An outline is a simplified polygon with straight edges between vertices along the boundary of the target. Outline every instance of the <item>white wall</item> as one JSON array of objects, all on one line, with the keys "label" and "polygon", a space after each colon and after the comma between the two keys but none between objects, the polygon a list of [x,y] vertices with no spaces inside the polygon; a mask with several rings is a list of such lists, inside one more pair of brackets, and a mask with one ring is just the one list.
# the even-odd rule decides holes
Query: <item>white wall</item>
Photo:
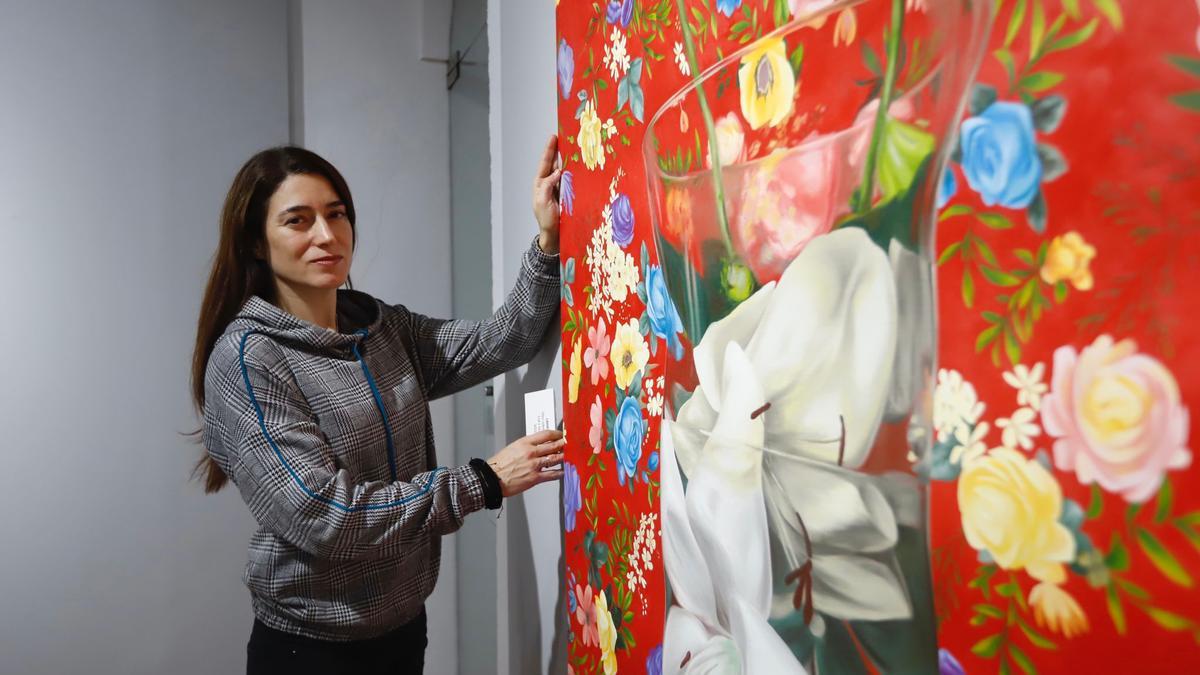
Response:
[{"label": "white wall", "polygon": [[[345,176],[356,204],[358,245],[351,275],[356,287],[383,299],[432,316],[451,316],[448,99],[445,86],[445,65],[421,61],[422,51],[444,51],[449,35],[449,12],[426,14],[424,1],[364,0],[350,3],[302,0],[300,10],[303,56],[303,144],[331,161]],[[443,541],[440,579],[426,606],[429,619],[429,648],[426,655],[427,673],[453,673],[458,671],[456,560],[455,540]],[[441,464],[455,463],[451,401],[445,400],[432,404],[434,430]]]},{"label": "white wall", "polygon": [[[556,130],[554,4],[548,0],[488,0],[489,14],[493,240],[493,288],[498,302],[515,280],[520,257],[536,233],[529,197],[531,181],[547,137]],[[565,673],[564,607],[560,607],[562,531],[560,489],[558,483],[539,486],[521,498],[510,500],[502,519],[498,546],[500,567],[498,608],[500,672],[514,675],[539,672]],[[543,351],[530,365],[497,380],[497,437],[499,444],[523,436],[523,393],[552,386],[561,400],[561,373],[558,331],[551,331]]]},{"label": "white wall", "polygon": [[0,240],[4,254],[0,278],[0,455],[5,473],[0,508],[0,671],[7,675],[95,673],[104,675],[236,673],[242,671],[252,618],[246,588],[240,583],[252,521],[235,490],[208,498],[187,476],[201,449],[178,433],[197,428],[187,385],[200,296],[216,241],[219,208],[237,167],[259,148],[288,140],[286,7],[283,1],[207,0],[203,2],[148,0],[28,2],[6,2],[0,27]]}]

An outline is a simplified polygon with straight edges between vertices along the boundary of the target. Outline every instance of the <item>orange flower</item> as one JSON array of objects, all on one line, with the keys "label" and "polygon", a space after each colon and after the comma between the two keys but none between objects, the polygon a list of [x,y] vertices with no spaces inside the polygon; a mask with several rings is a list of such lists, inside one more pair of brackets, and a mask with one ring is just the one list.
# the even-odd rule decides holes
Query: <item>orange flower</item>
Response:
[{"label": "orange flower", "polygon": [[1044,627],[1069,639],[1083,634],[1089,631],[1090,625],[1084,610],[1070,594],[1059,586],[1051,583],[1042,582],[1033,587],[1029,596],[1029,603],[1033,609],[1035,619],[1039,627]]}]

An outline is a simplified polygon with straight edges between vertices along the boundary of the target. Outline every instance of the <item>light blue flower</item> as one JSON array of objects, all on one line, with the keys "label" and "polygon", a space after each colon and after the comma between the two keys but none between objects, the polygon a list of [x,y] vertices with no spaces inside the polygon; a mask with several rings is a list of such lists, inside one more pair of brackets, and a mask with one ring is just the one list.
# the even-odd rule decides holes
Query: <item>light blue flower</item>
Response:
[{"label": "light blue flower", "polygon": [[582,506],[582,499],[579,473],[574,465],[569,462],[563,462],[563,468],[562,488],[563,494],[564,522],[565,531],[569,532],[574,531],[576,524],[576,517]]},{"label": "light blue flower", "polygon": [[646,665],[646,671],[647,675],[662,675],[663,671],[663,645],[660,644],[651,650],[647,656]]},{"label": "light blue flower", "polygon": [[667,340],[668,346],[676,360],[682,359],[683,347],[679,336],[683,330],[681,319],[669,294],[660,265],[653,265],[648,268],[646,283],[646,308],[651,328],[656,335]]},{"label": "light blue flower", "polygon": [[561,95],[564,100],[569,98],[573,83],[574,65],[574,55],[573,50],[567,43],[565,39],[560,41],[557,54],[557,70]]},{"label": "light blue flower", "polygon": [[948,651],[948,650],[944,649],[939,649],[938,657],[939,667],[939,675],[965,675],[965,671],[955,657]]},{"label": "light blue flower", "polygon": [[619,23],[622,27],[627,27],[630,22],[632,16],[634,0],[609,0],[606,12],[606,22],[609,24]]},{"label": "light blue flower", "polygon": [[718,11],[728,17],[741,6],[743,0],[717,0],[717,5]]},{"label": "light blue flower", "polygon": [[1037,150],[1031,111],[1025,104],[1009,102],[994,102],[978,115],[964,121],[961,128],[962,166],[968,183],[972,189],[979,193],[985,205],[997,205],[1017,209],[1027,208],[1039,194],[1043,168]]},{"label": "light blue flower", "polygon": [[612,228],[614,241],[623,248],[633,241],[634,229],[634,215],[629,197],[624,194],[618,194],[611,207],[613,224]]},{"label": "light blue flower", "polygon": [[642,452],[642,441],[646,427],[637,398],[629,396],[622,401],[613,425],[613,442],[618,462],[618,479],[620,484],[624,485],[627,477],[632,482],[636,476],[637,468]]},{"label": "light blue flower", "polygon": [[568,215],[573,215],[574,192],[573,187],[573,175],[571,171],[567,170],[562,173],[560,180],[559,192],[560,196],[560,204],[564,212]]},{"label": "light blue flower", "polygon": [[936,209],[942,209],[956,193],[958,188],[956,176],[952,165],[947,164],[937,190],[936,201]]}]

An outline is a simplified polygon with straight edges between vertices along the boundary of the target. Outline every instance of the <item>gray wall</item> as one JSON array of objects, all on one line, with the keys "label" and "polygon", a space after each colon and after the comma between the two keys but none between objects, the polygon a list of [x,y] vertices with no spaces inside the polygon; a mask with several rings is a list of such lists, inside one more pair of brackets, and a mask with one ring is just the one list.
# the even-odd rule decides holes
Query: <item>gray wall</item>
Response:
[{"label": "gray wall", "polygon": [[[520,256],[537,232],[529,201],[531,179],[547,137],[556,130],[554,5],[548,0],[489,0],[490,75],[493,231],[493,287],[498,300],[515,279]],[[566,673],[564,648],[565,608],[561,607],[561,495],[558,483],[539,486],[519,498],[511,500],[501,521],[499,548],[499,659],[501,671],[513,675],[540,672]],[[561,402],[561,355],[557,330],[551,332],[540,355],[528,366],[497,380],[496,435],[500,444],[524,435],[523,396],[525,392],[553,386]]]},{"label": "gray wall", "polygon": [[207,498],[187,476],[201,449],[178,433],[196,428],[187,383],[199,298],[216,241],[219,206],[237,167],[256,149],[288,140],[286,7],[283,1],[105,1],[5,2],[0,23],[0,149],[0,231],[6,258],[0,269],[0,452],[7,476],[0,497],[0,673],[201,674],[240,672],[252,617],[240,577],[252,522],[235,491]]}]

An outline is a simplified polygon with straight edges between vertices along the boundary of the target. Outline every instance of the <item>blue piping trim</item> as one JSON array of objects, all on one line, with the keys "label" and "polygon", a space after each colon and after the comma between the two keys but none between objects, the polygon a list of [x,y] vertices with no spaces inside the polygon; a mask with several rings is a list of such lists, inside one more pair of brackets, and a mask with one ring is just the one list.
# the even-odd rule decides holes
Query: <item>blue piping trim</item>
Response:
[{"label": "blue piping trim", "polygon": [[[298,474],[286,459],[266,427],[264,414],[253,391],[250,381],[245,359],[245,349],[248,338],[259,331],[247,331],[242,336],[239,348],[239,360],[245,388],[258,419],[260,428],[265,438],[281,463],[301,490],[310,497],[344,512],[380,510],[404,504],[423,496],[429,492],[439,473],[445,471],[445,467],[437,467],[432,471],[428,482],[418,492],[407,497],[383,504],[369,504],[358,506],[349,506],[331,498],[316,494],[305,485]],[[387,435],[390,454],[391,446],[390,430]],[[379,402],[378,393],[375,391],[377,403]],[[374,384],[370,381],[374,390]]]},{"label": "blue piping trim", "polygon": [[[390,424],[382,398],[374,379],[366,363],[359,350],[357,343],[351,343],[351,348],[360,365],[370,389],[383,422],[390,475],[392,482],[396,481],[395,452]],[[365,341],[368,336],[367,328],[358,331]]]}]

